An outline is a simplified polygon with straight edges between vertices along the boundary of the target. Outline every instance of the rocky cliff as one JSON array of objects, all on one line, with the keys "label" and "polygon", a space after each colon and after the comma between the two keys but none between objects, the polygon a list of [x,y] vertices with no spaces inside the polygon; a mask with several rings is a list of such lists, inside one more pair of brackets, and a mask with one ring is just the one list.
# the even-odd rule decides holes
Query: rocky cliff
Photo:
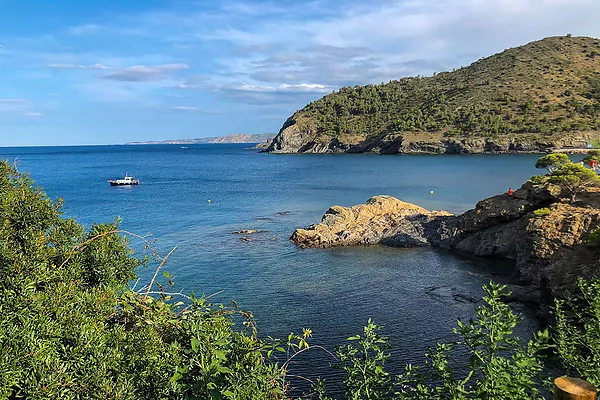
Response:
[{"label": "rocky cliff", "polygon": [[546,152],[552,149],[584,147],[586,143],[600,144],[600,39],[585,37],[549,37],[481,59],[467,67],[426,77],[420,76],[404,78],[379,85],[345,87],[309,104],[287,119],[267,151],[274,153],[326,153],[365,152],[387,154],[492,153],[521,152]]},{"label": "rocky cliff", "polygon": [[351,138],[340,138],[328,136],[320,136],[308,131],[304,131],[298,126],[293,125],[283,130],[268,144],[265,151],[276,154],[303,153],[364,153],[387,154],[498,154],[521,153],[547,153],[557,150],[584,149],[587,144],[597,141],[600,135],[597,131],[587,132],[582,131],[547,135],[534,134],[506,135],[495,135],[491,137],[464,136],[446,137],[440,134],[428,133],[413,133],[386,135],[363,139],[355,137]]},{"label": "rocky cliff", "polygon": [[302,247],[324,247],[353,245],[382,244],[401,247],[414,246],[431,246],[483,257],[498,257],[514,261],[515,271],[520,282],[539,290],[539,302],[544,309],[552,297],[566,288],[571,287],[579,276],[589,276],[600,272],[600,249],[588,246],[587,239],[591,231],[600,227],[600,189],[588,189],[574,205],[567,202],[557,186],[549,185],[536,185],[528,182],[511,196],[504,194],[480,201],[475,208],[460,215],[453,215],[440,211],[429,211],[415,205],[387,196],[375,196],[364,204],[348,208],[336,206],[329,209],[320,223],[294,232],[290,239]]}]

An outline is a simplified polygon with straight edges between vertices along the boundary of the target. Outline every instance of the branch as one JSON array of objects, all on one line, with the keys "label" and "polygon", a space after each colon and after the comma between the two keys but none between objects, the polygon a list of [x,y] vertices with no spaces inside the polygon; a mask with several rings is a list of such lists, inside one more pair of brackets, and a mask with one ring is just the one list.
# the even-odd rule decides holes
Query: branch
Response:
[{"label": "branch", "polygon": [[177,248],[177,246],[175,246],[164,258],[161,263],[157,268],[152,279],[144,296],[144,299],[146,299],[155,281],[158,274],[158,273],[162,267],[167,261],[170,256]]},{"label": "branch", "polygon": [[118,234],[122,233],[142,240],[146,243],[147,248],[153,249],[147,245],[148,241],[147,239],[148,235],[146,236],[142,236],[132,233],[128,231],[115,229],[110,231],[103,232],[87,240],[80,244],[75,246],[71,251],[69,255],[61,264],[59,268],[64,267],[77,251],[83,250],[86,246],[99,239],[103,237],[107,236],[111,234]]}]

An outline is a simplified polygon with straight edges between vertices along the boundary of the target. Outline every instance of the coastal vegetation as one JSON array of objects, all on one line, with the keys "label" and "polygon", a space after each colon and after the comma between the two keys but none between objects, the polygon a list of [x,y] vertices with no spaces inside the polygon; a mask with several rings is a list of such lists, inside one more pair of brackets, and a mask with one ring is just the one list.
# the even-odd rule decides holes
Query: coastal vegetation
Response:
[{"label": "coastal vegetation", "polygon": [[566,164],[568,164],[571,162],[569,158],[566,154],[562,153],[553,153],[538,159],[535,165],[536,168],[541,168],[546,169],[550,172],[553,172],[561,167]]},{"label": "coastal vegetation", "polygon": [[[548,175],[535,177],[533,181],[538,184],[551,183],[556,185],[570,194],[571,203],[575,203],[577,195],[589,187],[600,186],[600,176],[593,170],[587,168],[583,165],[572,163],[565,154],[551,154],[537,159],[536,168],[544,168],[550,171]],[[596,158],[599,151],[591,151],[583,160],[590,160]]]},{"label": "coastal vegetation", "polygon": [[[309,104],[287,120],[269,151],[295,152],[332,150],[331,147],[317,148],[316,143],[330,144],[342,151],[369,151],[389,141],[411,138],[429,143],[450,140],[481,138],[493,141],[501,137],[507,140],[533,142],[560,137],[567,133],[600,130],[600,38],[563,36],[543,39],[479,60],[467,67],[447,72],[440,72],[429,77],[419,76],[405,78],[378,85],[345,87]],[[586,140],[597,144],[597,135]],[[421,152],[433,151],[421,145]],[[297,139],[282,137],[284,133]]]},{"label": "coastal vegetation", "polygon": [[[284,340],[261,338],[252,314],[233,304],[229,306],[211,304],[208,298],[172,292],[173,276],[165,272],[157,279],[168,257],[159,256],[145,239],[121,230],[118,220],[111,224],[97,224],[88,229],[61,214],[62,201],[53,201],[26,175],[5,161],[0,163],[0,340],[0,398],[71,399],[283,399],[294,398],[287,372],[288,364],[298,354],[319,349],[312,341],[310,328],[299,334],[291,334]],[[456,343],[441,343],[430,350],[422,367],[407,365],[405,371],[396,376],[387,368],[391,345],[380,327],[370,320],[361,334],[348,338],[348,344],[335,350],[336,365],[344,378],[344,399],[542,399],[547,390],[548,377],[543,367],[544,355],[549,352],[558,356],[566,369],[596,384],[600,384],[600,369],[595,361],[600,353],[598,333],[600,329],[600,282],[593,279],[579,282],[577,290],[556,304],[557,326],[549,332],[541,332],[525,343],[513,335],[520,318],[508,305],[506,287],[491,283],[483,288],[486,295],[470,321],[458,321]],[[147,286],[134,285],[139,269],[158,262],[158,268]],[[313,398],[330,399],[328,383],[315,379]],[[147,254],[136,258],[130,240],[141,240]],[[593,244],[597,235],[594,230],[587,240]]]},{"label": "coastal vegetation", "polygon": [[600,150],[591,150],[587,153],[589,154],[585,157],[584,157],[582,161],[587,164],[589,164],[593,159],[596,163],[600,163]]}]

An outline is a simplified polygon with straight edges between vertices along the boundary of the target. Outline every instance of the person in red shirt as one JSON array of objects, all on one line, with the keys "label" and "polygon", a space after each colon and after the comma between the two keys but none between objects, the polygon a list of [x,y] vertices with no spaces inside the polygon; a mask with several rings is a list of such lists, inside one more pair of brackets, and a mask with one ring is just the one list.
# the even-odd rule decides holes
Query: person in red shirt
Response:
[{"label": "person in red shirt", "polygon": [[512,188],[509,188],[508,192],[507,192],[509,196],[513,196],[515,192]]},{"label": "person in red shirt", "polygon": [[589,164],[591,169],[594,170],[595,170],[596,162],[596,160],[595,159],[591,159]]}]

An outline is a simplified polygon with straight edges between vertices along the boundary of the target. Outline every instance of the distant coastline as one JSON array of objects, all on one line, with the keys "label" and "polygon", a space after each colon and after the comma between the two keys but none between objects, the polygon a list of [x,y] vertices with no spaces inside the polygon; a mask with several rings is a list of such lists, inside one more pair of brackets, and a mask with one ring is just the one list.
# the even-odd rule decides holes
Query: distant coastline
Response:
[{"label": "distant coastline", "polygon": [[179,139],[160,141],[151,141],[131,142],[125,143],[129,145],[146,145],[169,144],[179,144],[183,145],[190,144],[207,144],[230,143],[261,143],[273,138],[277,134],[273,133],[266,133],[264,134],[232,134],[224,136],[188,139]]}]

